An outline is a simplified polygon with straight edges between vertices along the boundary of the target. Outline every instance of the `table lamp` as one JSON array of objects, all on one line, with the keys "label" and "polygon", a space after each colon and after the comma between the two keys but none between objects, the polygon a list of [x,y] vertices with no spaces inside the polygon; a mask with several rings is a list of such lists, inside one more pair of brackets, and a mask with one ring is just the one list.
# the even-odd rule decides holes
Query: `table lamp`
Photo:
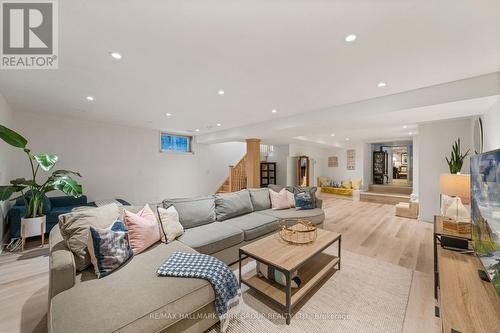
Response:
[{"label": "table lamp", "polygon": [[470,222],[470,213],[464,205],[470,203],[470,175],[462,174],[440,174],[440,193],[452,197],[451,202],[443,204],[443,196],[442,199],[442,208],[444,208],[442,212],[447,217],[460,222]]}]

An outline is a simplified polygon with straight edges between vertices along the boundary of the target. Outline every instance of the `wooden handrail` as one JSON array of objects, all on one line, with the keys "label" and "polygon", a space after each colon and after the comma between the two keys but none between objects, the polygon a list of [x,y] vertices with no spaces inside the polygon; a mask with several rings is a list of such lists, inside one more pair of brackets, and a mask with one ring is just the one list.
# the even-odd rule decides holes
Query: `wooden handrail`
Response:
[{"label": "wooden handrail", "polygon": [[219,188],[217,192],[223,191],[225,185],[227,185],[229,192],[233,192],[241,190],[247,188],[246,163],[246,155],[244,155],[240,161],[234,166],[229,166],[228,174],[229,175],[226,181]]}]

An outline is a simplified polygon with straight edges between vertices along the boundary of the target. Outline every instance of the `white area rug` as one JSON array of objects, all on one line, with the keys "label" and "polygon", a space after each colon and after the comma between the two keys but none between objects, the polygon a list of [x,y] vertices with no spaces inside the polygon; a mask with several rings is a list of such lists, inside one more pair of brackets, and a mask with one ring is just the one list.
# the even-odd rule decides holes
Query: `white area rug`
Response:
[{"label": "white area rug", "polygon": [[[372,258],[355,254],[344,250],[342,254],[342,268],[333,275],[304,302],[295,309],[290,325],[286,325],[285,320],[276,306],[263,300],[259,294],[243,286],[245,304],[239,318],[232,321],[227,331],[228,333],[237,332],[316,332],[401,332],[405,316],[412,276],[412,271],[408,269]],[[253,261],[243,267],[246,272],[256,267]],[[221,331],[218,324],[207,332],[213,333]]]}]

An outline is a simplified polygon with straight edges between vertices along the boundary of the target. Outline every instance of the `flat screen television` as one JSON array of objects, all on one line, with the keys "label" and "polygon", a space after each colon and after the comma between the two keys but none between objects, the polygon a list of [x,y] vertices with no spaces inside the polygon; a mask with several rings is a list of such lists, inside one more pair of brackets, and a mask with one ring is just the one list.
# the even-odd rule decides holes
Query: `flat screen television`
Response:
[{"label": "flat screen television", "polygon": [[500,149],[497,150],[475,155],[471,159],[471,211],[473,226],[472,232],[473,246],[498,294],[500,295]]}]

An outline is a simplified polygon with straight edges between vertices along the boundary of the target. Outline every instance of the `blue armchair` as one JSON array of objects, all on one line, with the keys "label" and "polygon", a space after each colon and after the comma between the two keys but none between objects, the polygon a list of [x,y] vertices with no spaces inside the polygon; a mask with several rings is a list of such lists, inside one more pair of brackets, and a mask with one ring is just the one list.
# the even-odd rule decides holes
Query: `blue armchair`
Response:
[{"label": "blue armchair", "polygon": [[[46,217],[46,230],[47,234],[51,230],[53,226],[57,224],[59,215],[70,212],[73,208],[81,206],[96,206],[92,203],[88,203],[86,195],[78,198],[67,196],[61,196],[59,197],[53,197],[45,198],[43,206],[43,210]],[[25,216],[26,210],[23,199],[21,198],[16,200],[15,204],[9,211],[7,215],[7,223],[11,238],[20,238],[20,232],[21,218]]]}]

